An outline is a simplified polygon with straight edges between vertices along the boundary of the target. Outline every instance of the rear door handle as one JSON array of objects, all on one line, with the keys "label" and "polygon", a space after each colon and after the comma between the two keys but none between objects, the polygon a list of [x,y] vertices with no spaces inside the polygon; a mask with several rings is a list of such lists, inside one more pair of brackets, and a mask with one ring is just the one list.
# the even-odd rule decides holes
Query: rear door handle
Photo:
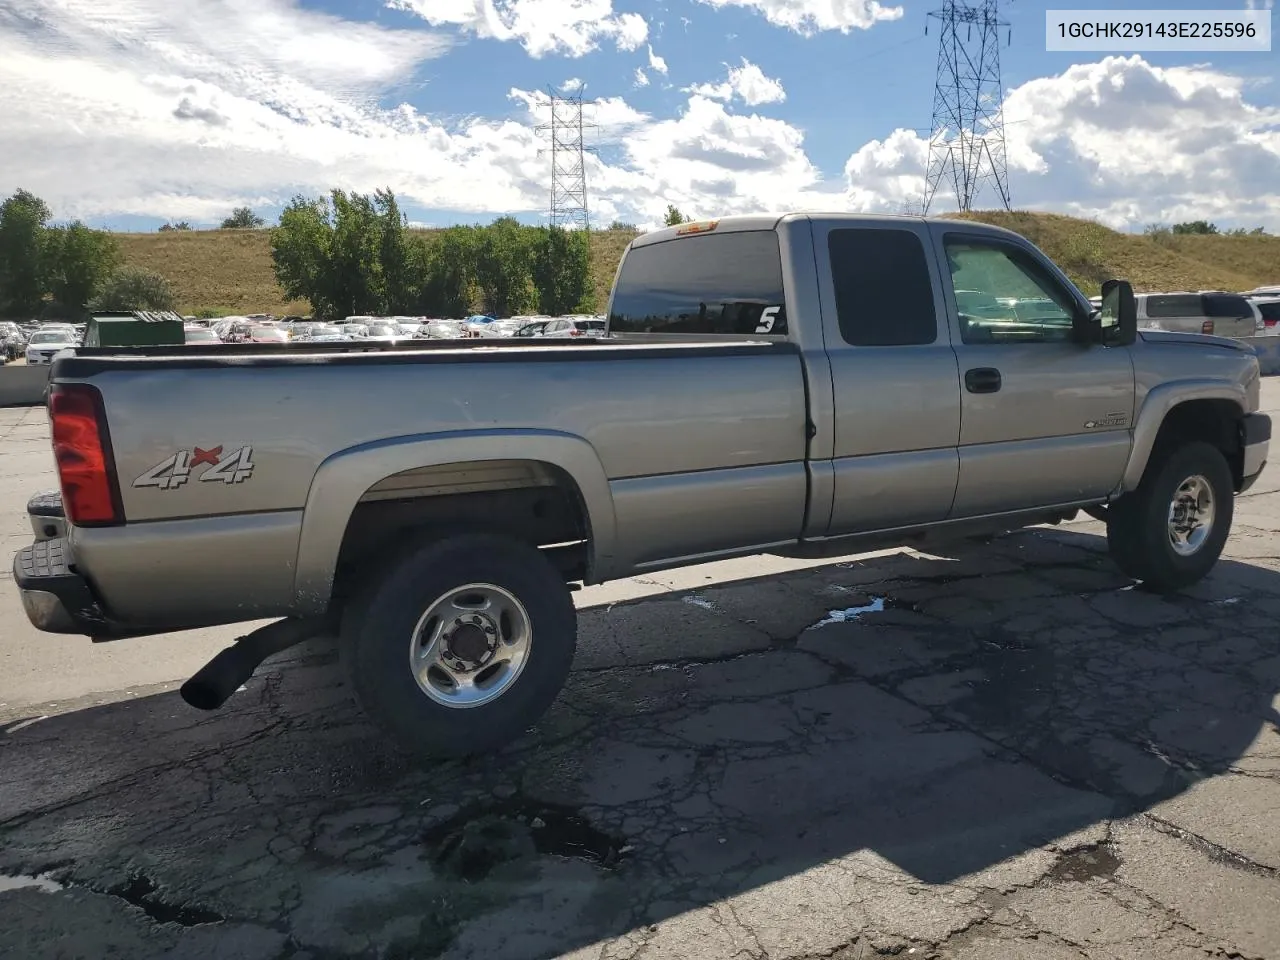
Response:
[{"label": "rear door handle", "polygon": [[966,371],[964,378],[965,386],[969,392],[977,394],[994,393],[1000,391],[1002,384],[1001,372],[994,368],[975,368]]}]

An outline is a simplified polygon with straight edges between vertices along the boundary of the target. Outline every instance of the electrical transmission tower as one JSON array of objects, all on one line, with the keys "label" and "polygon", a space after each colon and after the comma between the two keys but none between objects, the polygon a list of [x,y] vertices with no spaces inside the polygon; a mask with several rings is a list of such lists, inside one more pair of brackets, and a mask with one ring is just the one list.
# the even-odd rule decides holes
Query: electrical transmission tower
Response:
[{"label": "electrical transmission tower", "polygon": [[565,93],[553,87],[548,88],[550,113],[549,122],[536,128],[537,134],[549,134],[549,146],[545,152],[550,153],[551,171],[550,225],[554,227],[590,229],[585,156],[594,149],[585,143],[586,131],[595,129],[595,125],[584,123],[584,86],[579,86],[574,93]]},{"label": "electrical transmission tower", "polygon": [[975,0],[971,3],[944,0],[942,8],[928,13],[941,23],[929,156],[923,207],[926,214],[942,181],[947,180],[954,190],[960,210],[969,211],[977,194],[988,184],[993,185],[1005,210],[1010,210],[1010,203],[999,53],[999,28],[1009,25],[999,19],[998,0]]}]

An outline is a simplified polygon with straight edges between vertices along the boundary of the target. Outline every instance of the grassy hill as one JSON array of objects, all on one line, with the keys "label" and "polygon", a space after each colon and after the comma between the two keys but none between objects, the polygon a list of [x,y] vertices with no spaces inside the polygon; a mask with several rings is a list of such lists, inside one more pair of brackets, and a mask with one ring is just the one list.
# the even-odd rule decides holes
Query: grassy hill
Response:
[{"label": "grassy hill", "polygon": [[[1068,272],[1087,294],[1095,295],[1101,282],[1110,277],[1127,277],[1139,291],[1216,289],[1241,290],[1280,282],[1280,236],[1146,236],[1116,232],[1093,222],[1052,214],[1021,212],[980,212],[953,216],[1001,225],[1027,236]],[[267,230],[211,230],[117,235],[127,263],[166,275],[178,291],[181,312],[306,314],[311,308],[304,302],[286,302],[273,277]],[[633,234],[600,230],[592,236],[593,273],[599,308],[603,309],[620,255]]]},{"label": "grassy hill", "polygon": [[[307,315],[312,307],[305,301],[286,301],[275,280],[270,254],[268,229],[254,230],[218,230],[115,234],[127,265],[155,271],[169,279],[179,296],[178,310],[186,315],[212,310],[222,314],[271,313],[277,315]],[[634,234],[618,231],[599,231],[592,235],[592,268],[598,304],[603,311],[619,258]]]}]

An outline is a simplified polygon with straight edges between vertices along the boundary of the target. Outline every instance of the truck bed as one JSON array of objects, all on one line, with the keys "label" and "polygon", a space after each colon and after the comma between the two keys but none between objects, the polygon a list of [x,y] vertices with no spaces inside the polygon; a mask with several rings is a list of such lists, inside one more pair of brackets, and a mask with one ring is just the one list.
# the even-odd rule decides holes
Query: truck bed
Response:
[{"label": "truck bed", "polygon": [[[298,591],[306,591],[313,536],[324,540],[326,552],[355,537],[372,542],[423,520],[423,505],[439,507],[443,495],[562,485],[567,471],[546,467],[570,456],[600,479],[610,533],[592,530],[600,575],[621,576],[680,557],[711,554],[740,545],[793,542],[802,531],[807,505],[807,391],[801,355],[794,343],[756,341],[639,343],[611,340],[520,345],[502,341],[422,341],[411,349],[322,344],[315,350],[252,344],[233,355],[190,348],[87,351],[57,361],[53,382],[89,381],[101,391],[126,527],[73,529],[75,555],[90,569],[103,572],[97,586],[123,619],[171,623],[227,614],[227,594],[242,598],[237,617],[271,616],[294,608]],[[175,454],[197,465],[181,483],[163,487]],[[215,569],[219,582],[199,591],[189,585]],[[353,502],[339,506],[318,502],[337,489]],[[548,515],[575,504],[547,504]]]}]

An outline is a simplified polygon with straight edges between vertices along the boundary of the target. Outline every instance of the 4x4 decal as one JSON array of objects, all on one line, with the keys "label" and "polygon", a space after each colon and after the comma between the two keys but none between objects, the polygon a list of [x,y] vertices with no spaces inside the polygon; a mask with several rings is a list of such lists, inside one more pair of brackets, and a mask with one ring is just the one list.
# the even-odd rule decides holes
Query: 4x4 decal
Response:
[{"label": "4x4 decal", "polygon": [[198,482],[220,482],[231,484],[244,482],[251,477],[255,466],[252,460],[252,447],[247,445],[239,448],[224,457],[222,445],[209,448],[194,447],[190,450],[180,450],[161,461],[133,480],[131,486],[135,488],[152,487],[161,490],[170,490],[181,486],[193,477],[195,469],[202,466],[206,467],[197,477]]}]

